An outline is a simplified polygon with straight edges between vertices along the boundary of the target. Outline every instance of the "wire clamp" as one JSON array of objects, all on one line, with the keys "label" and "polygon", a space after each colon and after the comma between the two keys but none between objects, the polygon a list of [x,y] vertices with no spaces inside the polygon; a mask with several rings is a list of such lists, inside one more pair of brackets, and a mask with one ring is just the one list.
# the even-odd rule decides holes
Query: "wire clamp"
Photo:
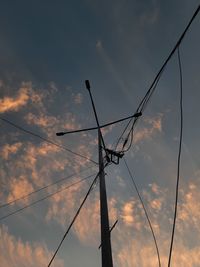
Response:
[{"label": "wire clamp", "polygon": [[120,151],[120,152],[109,149],[106,149],[107,152],[110,156],[110,161],[115,164],[117,165],[119,164],[119,160],[124,156],[124,153]]}]

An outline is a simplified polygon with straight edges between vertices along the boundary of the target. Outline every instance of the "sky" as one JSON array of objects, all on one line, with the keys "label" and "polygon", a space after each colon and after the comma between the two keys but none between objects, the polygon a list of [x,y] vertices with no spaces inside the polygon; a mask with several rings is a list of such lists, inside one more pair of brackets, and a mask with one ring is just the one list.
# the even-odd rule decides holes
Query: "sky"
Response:
[{"label": "sky", "polygon": [[[171,51],[199,4],[197,0],[168,1],[148,0],[131,0],[99,1],[95,0],[55,1],[18,1],[2,0],[0,11],[0,153],[0,206],[62,179],[63,180],[11,205],[0,208],[0,262],[3,267],[46,267],[58,244],[71,221],[98,170],[97,165],[87,159],[98,161],[98,140],[96,131],[87,132],[57,137],[56,132],[97,126],[88,93],[83,82],[89,78],[100,124],[104,124],[133,114],[163,63]],[[167,266],[172,226],[175,192],[180,125],[180,85],[177,52],[167,66],[149,103],[135,129],[132,147],[124,156],[131,170],[150,217],[158,243],[162,267]],[[183,113],[184,117],[178,212],[172,260],[172,267],[200,267],[200,231],[199,227],[200,213],[200,155],[199,142],[200,130],[199,123],[200,105],[199,76],[200,40],[199,34],[200,16],[198,14],[180,47],[183,76]],[[111,235],[114,267],[154,267],[158,265],[156,252],[149,226],[123,160],[117,165],[107,166],[106,174],[110,227],[119,220]],[[99,191],[97,182],[52,265],[53,267],[101,266],[99,210]],[[112,148],[126,125],[126,121],[103,130],[104,139],[107,147]],[[6,123],[3,118],[26,130],[58,144],[56,146]],[[50,194],[54,195],[8,217],[8,215]],[[62,146],[85,157],[78,156],[60,147]],[[88,178],[78,183],[82,178]]]}]

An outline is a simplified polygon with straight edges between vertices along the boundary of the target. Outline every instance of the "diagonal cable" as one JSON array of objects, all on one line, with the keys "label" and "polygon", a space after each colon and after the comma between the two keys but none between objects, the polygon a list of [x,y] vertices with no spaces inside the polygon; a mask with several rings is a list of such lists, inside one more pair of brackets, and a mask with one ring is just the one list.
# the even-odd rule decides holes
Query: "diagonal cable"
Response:
[{"label": "diagonal cable", "polygon": [[[165,68],[172,57],[181,44],[184,38],[192,23],[198,14],[200,10],[200,5],[199,5],[191,18],[189,22],[185,28],[183,32],[176,43],[169,55],[156,75],[154,79],[146,93],[142,99],[136,111],[136,113],[141,112],[143,112],[147,105],[155,90],[163,72],[165,69]],[[126,144],[127,142],[129,137],[131,136],[131,139],[133,139],[133,128],[135,124],[135,119],[133,123],[133,124],[125,140]],[[129,150],[132,144],[132,141],[131,141],[128,147],[129,148],[124,151],[125,152]],[[123,133],[120,137],[120,139],[121,139],[124,133],[123,131]],[[128,124],[130,123],[129,121]],[[118,141],[119,143],[119,138]]]},{"label": "diagonal cable", "polygon": [[5,219],[9,217],[26,209],[27,208],[28,208],[36,204],[49,198],[53,196],[70,188],[71,187],[83,182],[84,181],[92,177],[93,176],[95,175],[93,174],[91,175],[86,177],[65,187],[58,190],[57,191],[47,195],[46,196],[31,203],[10,213],[1,217],[0,216],[0,221]]},{"label": "diagonal cable", "polygon": [[103,170],[99,171],[95,177],[88,190],[80,206],[72,220],[72,221],[68,227],[64,235],[59,244],[50,261],[48,265],[48,267],[50,267],[61,246],[63,242],[68,234],[70,230],[77,218],[82,208],[90,193],[97,180],[97,179],[99,176],[100,172],[102,172],[104,170],[107,165],[105,165],[105,168],[104,166]]},{"label": "diagonal cable", "polygon": [[0,117],[0,121],[1,120],[6,123],[22,131],[35,137],[39,138],[47,143],[48,143],[64,150],[76,156],[86,159],[86,160],[91,162],[95,164],[96,165],[98,165],[98,163],[91,159],[85,156],[71,150],[67,148],[66,147],[54,142],[53,141],[43,137],[38,134],[37,134],[18,125],[4,118]]},{"label": "diagonal cable", "polygon": [[30,192],[30,193],[27,194],[8,202],[0,205],[0,209],[11,205],[14,203],[18,202],[19,201],[27,198],[34,194],[46,189],[57,184],[69,179],[70,178],[76,175],[78,175],[86,170],[90,169],[93,167],[89,167],[85,169],[84,169],[77,173],[70,174],[69,176],[62,178],[54,182],[42,187]]},{"label": "diagonal cable", "polygon": [[124,162],[127,169],[130,177],[132,181],[134,188],[135,189],[142,206],[147,220],[152,234],[155,245],[158,261],[158,263],[159,267],[161,267],[160,255],[158,246],[156,237],[154,232],[153,227],[146,208],[142,198],[139,191],[136,183],[133,176],[127,163],[124,157]]}]

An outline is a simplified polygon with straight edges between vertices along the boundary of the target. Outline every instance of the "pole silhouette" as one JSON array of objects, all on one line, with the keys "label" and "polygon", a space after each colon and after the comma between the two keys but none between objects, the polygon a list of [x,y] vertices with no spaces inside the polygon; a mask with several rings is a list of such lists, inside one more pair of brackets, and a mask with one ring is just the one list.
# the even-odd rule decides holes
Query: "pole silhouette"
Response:
[{"label": "pole silhouette", "polygon": [[98,130],[98,134],[99,152],[99,178],[100,198],[100,208],[101,228],[101,251],[102,263],[102,267],[113,267],[112,254],[111,244],[110,235],[110,231],[108,214],[107,197],[105,179],[104,164],[103,160],[102,145],[100,130]]}]

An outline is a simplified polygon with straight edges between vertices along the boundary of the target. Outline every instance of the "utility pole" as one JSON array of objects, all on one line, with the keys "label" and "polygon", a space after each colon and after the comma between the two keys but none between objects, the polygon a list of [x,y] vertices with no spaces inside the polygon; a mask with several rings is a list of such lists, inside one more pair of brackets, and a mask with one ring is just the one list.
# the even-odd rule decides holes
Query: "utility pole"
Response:
[{"label": "utility pole", "polygon": [[109,161],[109,159],[101,131],[96,110],[90,88],[90,84],[88,80],[86,80],[85,83],[86,87],[88,90],[90,97],[95,117],[98,129],[98,138],[99,160],[99,175],[100,197],[100,209],[101,231],[101,249],[102,263],[102,267],[113,267],[112,254],[110,235],[109,221],[108,212],[107,198],[106,189],[105,178],[103,153],[102,148],[104,148],[106,155],[106,160]]},{"label": "utility pole", "polygon": [[102,143],[100,129],[98,129],[98,137],[99,157],[99,177],[100,197],[100,208],[101,228],[101,249],[102,263],[102,267],[113,267],[112,254],[111,244],[110,235],[109,221],[108,214],[107,197],[105,181],[105,177],[104,166],[102,148]]},{"label": "utility pole", "polygon": [[[90,84],[88,80],[84,82],[89,93],[97,125],[97,127],[93,127],[90,129],[85,129],[68,132],[59,132],[55,134],[58,136],[63,136],[63,135],[82,131],[93,130],[98,129],[98,139],[99,161],[99,179],[100,201],[100,213],[101,235],[101,243],[99,249],[101,248],[102,267],[113,267],[112,252],[110,236],[111,231],[116,226],[117,220],[113,226],[110,230],[109,224],[108,207],[107,202],[107,198],[105,178],[105,174],[104,170],[108,162],[112,162],[113,163],[118,164],[119,160],[123,155],[114,151],[107,149],[105,145],[103,137],[101,132],[101,128],[106,127],[106,126],[126,120],[136,116],[135,114],[129,117],[121,119],[117,121],[101,126],[100,126],[95,106],[90,88]],[[117,156],[117,163],[112,159]],[[103,149],[105,153],[105,158],[103,155]],[[104,157],[106,161],[106,163],[104,166]]]}]

